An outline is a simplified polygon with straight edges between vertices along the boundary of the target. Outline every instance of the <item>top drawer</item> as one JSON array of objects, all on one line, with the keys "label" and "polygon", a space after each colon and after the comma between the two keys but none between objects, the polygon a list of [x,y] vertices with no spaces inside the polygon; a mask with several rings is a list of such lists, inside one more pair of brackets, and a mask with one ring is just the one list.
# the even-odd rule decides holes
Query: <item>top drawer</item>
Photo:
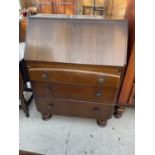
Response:
[{"label": "top drawer", "polygon": [[110,74],[106,73],[91,71],[80,70],[74,69],[54,68],[30,68],[29,71],[29,75],[31,80],[34,81],[39,81],[54,82],[61,83],[80,84],[87,84],[99,85],[105,87],[110,87],[117,88],[119,83],[120,77],[119,75]]}]

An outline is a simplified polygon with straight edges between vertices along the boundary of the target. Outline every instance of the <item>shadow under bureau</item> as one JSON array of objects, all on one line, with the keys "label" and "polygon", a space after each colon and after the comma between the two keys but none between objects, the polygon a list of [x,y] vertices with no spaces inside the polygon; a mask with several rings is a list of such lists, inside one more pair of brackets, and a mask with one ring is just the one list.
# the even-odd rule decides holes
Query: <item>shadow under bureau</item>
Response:
[{"label": "shadow under bureau", "polygon": [[48,119],[54,114],[92,118],[95,118],[100,126],[105,126],[108,119],[112,116],[116,102],[123,75],[126,62],[127,42],[127,21],[120,19],[105,19],[101,17],[75,16],[67,17],[69,16],[41,15],[38,15],[28,18],[28,26],[26,39],[25,56],[26,63],[34,94],[37,110],[40,111],[44,120]]}]

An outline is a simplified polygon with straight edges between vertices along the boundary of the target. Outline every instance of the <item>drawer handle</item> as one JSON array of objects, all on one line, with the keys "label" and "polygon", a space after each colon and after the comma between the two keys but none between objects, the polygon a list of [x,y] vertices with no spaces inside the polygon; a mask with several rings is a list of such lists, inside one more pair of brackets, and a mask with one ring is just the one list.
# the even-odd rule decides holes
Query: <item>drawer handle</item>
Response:
[{"label": "drawer handle", "polygon": [[53,104],[51,102],[48,106],[49,109],[53,108]]},{"label": "drawer handle", "polygon": [[51,92],[51,88],[48,87],[44,90],[48,93]]},{"label": "drawer handle", "polygon": [[47,80],[48,78],[48,74],[47,73],[43,73],[42,75],[42,79]]},{"label": "drawer handle", "polygon": [[96,108],[96,106],[93,110],[94,113],[97,114],[99,113],[99,108]]},{"label": "drawer handle", "polygon": [[96,97],[98,97],[102,96],[102,93],[100,92],[96,92]]},{"label": "drawer handle", "polygon": [[98,80],[99,83],[102,84],[103,84],[105,80],[103,79],[105,78],[99,77]]}]

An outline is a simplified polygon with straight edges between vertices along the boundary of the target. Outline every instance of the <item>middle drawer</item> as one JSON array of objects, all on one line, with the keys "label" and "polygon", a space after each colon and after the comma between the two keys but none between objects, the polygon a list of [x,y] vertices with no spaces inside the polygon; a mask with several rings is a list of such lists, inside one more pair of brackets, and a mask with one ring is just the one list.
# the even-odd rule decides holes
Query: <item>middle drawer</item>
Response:
[{"label": "middle drawer", "polygon": [[112,104],[113,100],[114,101],[116,90],[115,88],[106,87],[90,85],[86,85],[68,84],[54,83],[44,82],[40,82],[32,81],[32,85],[34,93],[37,97],[45,97],[50,98],[48,97],[59,98],[75,100],[88,101],[107,103]]}]

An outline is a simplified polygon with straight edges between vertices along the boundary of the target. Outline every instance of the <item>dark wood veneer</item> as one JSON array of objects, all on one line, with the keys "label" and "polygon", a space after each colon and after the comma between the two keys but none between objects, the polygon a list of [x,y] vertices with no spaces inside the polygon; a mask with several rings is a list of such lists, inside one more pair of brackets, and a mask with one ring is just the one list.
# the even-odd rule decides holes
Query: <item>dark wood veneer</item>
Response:
[{"label": "dark wood veneer", "polygon": [[98,120],[106,121],[107,119],[111,117],[112,113],[113,113],[114,105],[104,105],[101,103],[89,102],[73,100],[60,99],[44,98],[37,98],[36,101],[37,105],[37,109],[44,115],[46,114],[47,115],[58,114],[71,116],[75,116],[91,118],[95,118]]},{"label": "dark wood veneer", "polygon": [[105,88],[101,86],[84,85],[70,84],[53,83],[41,82],[33,82],[32,80],[32,86],[34,90],[36,96],[45,97],[63,98],[76,100],[89,101],[103,102],[112,103],[115,95],[116,89],[114,88]]},{"label": "dark wood veneer", "polygon": [[80,70],[74,69],[54,68],[48,68],[42,67],[44,68],[35,68],[29,69],[30,77],[31,80],[33,81],[52,82],[66,83],[73,84],[96,85],[102,86],[105,87],[110,87],[117,88],[119,84],[119,82],[120,76],[118,75],[105,73],[101,72],[93,71]]},{"label": "dark wood veneer", "polygon": [[101,126],[105,126],[107,121],[112,115],[115,106],[118,93],[122,79],[124,70],[126,63],[127,33],[127,21],[114,19],[94,18],[83,19],[74,17],[72,18],[48,15],[38,15],[40,16],[30,17],[28,27],[25,54],[25,58],[35,98],[37,109],[41,112],[43,120],[47,120],[54,114],[58,114],[70,116],[75,116],[93,118],[97,119],[97,124]]}]

